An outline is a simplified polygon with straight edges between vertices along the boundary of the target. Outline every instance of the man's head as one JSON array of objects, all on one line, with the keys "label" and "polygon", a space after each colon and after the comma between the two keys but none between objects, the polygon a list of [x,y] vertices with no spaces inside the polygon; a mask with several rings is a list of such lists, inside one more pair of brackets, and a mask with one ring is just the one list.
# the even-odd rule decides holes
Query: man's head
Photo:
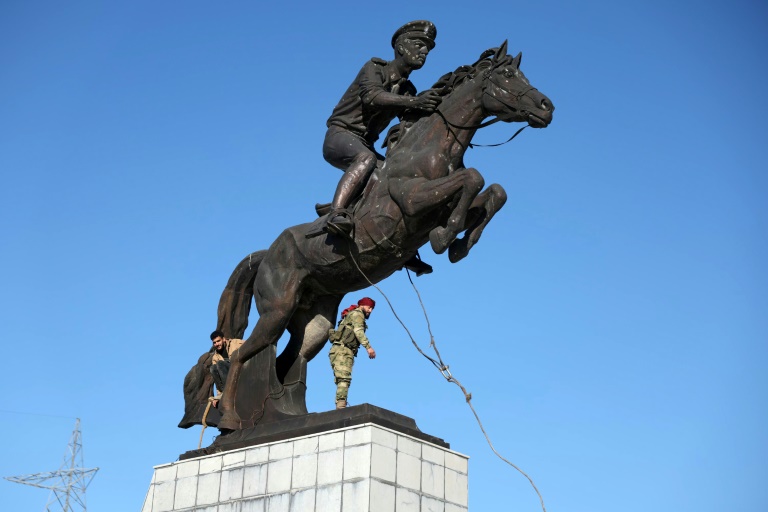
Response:
[{"label": "man's head", "polygon": [[428,53],[435,46],[436,28],[434,24],[425,20],[416,20],[408,23],[399,28],[392,37],[392,46],[395,51],[396,58],[401,57],[410,69],[419,69],[424,65]]},{"label": "man's head", "polygon": [[375,301],[368,297],[364,297],[358,301],[358,306],[367,319],[369,317],[375,306]]},{"label": "man's head", "polygon": [[216,330],[211,333],[210,338],[213,344],[214,348],[218,351],[223,350],[225,341],[224,334],[220,331]]}]

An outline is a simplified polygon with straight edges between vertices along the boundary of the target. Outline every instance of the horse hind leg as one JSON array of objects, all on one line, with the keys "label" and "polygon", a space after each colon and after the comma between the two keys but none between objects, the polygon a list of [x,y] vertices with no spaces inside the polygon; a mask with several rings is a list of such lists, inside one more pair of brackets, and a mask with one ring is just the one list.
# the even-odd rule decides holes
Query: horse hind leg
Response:
[{"label": "horse hind leg", "polygon": [[[250,336],[240,348],[230,355],[231,366],[220,405],[223,415],[218,427],[224,429],[235,430],[253,426],[254,421],[258,421],[259,409],[265,404],[274,386],[279,386],[274,377],[274,347],[285,330],[299,302],[302,273],[296,269],[281,267],[274,269],[270,264],[261,264],[255,285],[258,298],[257,307],[260,316]],[[277,261],[292,261],[284,254],[278,254]]]},{"label": "horse hind leg", "polygon": [[467,219],[467,228],[463,237],[452,242],[449,248],[449,259],[453,264],[466,257],[473,246],[479,241],[484,229],[493,217],[504,205],[507,199],[507,194],[501,185],[497,184],[493,184],[475,198],[468,212]]},{"label": "horse hind leg", "polygon": [[291,337],[286,347],[276,360],[277,379],[283,384],[284,394],[280,401],[280,410],[287,414],[306,414],[306,391],[307,363],[315,357],[322,349],[328,340],[328,331],[334,325],[334,321],[342,296],[324,296],[313,300],[311,306],[307,309],[296,309],[288,327]]}]

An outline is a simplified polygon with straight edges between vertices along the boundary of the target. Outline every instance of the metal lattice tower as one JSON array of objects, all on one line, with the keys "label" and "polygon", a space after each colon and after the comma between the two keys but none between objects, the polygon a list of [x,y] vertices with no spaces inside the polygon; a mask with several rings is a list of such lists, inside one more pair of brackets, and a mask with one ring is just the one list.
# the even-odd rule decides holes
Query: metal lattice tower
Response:
[{"label": "metal lattice tower", "polygon": [[[3,477],[8,481],[51,490],[47,501],[45,512],[52,512],[60,510],[64,512],[74,512],[78,510],[87,511],[85,495],[86,489],[94,477],[99,468],[85,469],[83,465],[82,438],[80,428],[80,419],[77,417],[75,428],[72,434],[64,460],[58,471],[11,477]],[[62,508],[51,508],[58,505]]]}]

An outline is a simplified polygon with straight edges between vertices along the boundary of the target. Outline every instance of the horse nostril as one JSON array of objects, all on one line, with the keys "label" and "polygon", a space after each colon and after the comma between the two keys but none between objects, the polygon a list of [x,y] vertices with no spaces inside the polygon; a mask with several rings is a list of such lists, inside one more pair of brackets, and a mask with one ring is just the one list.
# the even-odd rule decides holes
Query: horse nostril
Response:
[{"label": "horse nostril", "polygon": [[551,109],[551,103],[546,99],[542,99],[540,105],[542,110],[546,111],[550,111]]}]

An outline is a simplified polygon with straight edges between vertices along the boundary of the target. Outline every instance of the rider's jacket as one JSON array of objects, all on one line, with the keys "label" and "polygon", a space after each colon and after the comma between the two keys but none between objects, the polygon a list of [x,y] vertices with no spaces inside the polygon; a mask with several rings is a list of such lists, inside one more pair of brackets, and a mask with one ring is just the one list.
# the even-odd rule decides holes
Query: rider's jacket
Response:
[{"label": "rider's jacket", "polygon": [[378,58],[371,58],[362,68],[353,82],[341,98],[327,122],[328,127],[336,126],[352,132],[361,137],[371,145],[378,139],[380,134],[399,113],[398,109],[382,109],[372,105],[373,100],[379,93],[386,92],[409,96],[416,95],[416,88],[407,78],[400,76],[392,63]]}]

